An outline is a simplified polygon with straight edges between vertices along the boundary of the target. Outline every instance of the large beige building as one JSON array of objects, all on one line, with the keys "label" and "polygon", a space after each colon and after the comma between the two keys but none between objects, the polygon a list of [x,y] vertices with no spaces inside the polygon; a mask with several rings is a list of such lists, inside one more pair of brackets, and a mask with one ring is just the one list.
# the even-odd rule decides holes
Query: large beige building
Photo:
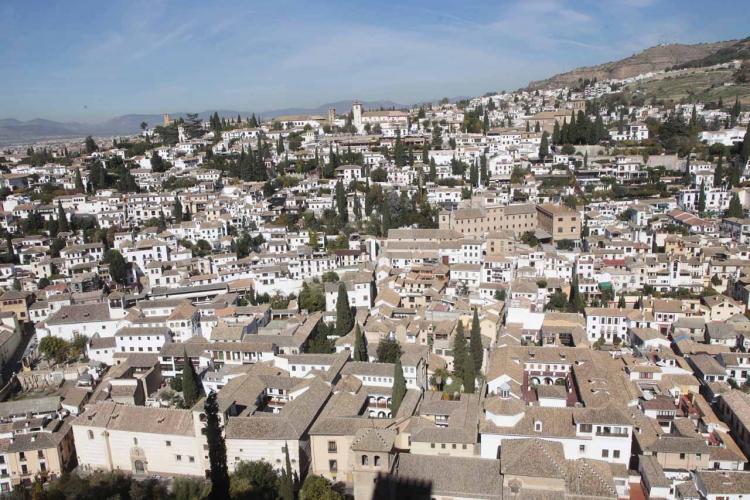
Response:
[{"label": "large beige building", "polygon": [[452,212],[446,211],[440,213],[439,220],[439,229],[451,229],[466,235],[481,235],[487,233],[506,230],[510,230],[517,234],[521,234],[527,231],[535,231],[538,225],[535,204],[521,204],[519,205],[495,206],[480,208],[460,208]]},{"label": "large beige building", "polygon": [[536,205],[532,204],[518,204],[520,205],[496,206],[473,208],[460,208],[454,211],[444,211],[439,214],[439,226],[441,230],[453,230],[465,235],[507,234],[509,232],[519,235],[529,231],[534,232],[540,229],[549,235],[553,241],[559,241],[565,239],[580,240],[581,224],[581,217],[577,212],[561,205],[549,204]]},{"label": "large beige building", "polygon": [[554,241],[558,241],[566,239],[571,240],[576,240],[580,239],[581,225],[581,218],[577,212],[561,205],[546,204],[536,206],[538,224],[539,228],[549,233]]},{"label": "large beige building", "polygon": [[79,465],[89,469],[110,471],[119,470],[135,474],[161,474],[204,477],[207,469],[207,453],[203,447],[205,441],[201,433],[202,422],[191,410],[169,409],[133,406],[110,402],[99,402],[88,407],[72,424]]}]

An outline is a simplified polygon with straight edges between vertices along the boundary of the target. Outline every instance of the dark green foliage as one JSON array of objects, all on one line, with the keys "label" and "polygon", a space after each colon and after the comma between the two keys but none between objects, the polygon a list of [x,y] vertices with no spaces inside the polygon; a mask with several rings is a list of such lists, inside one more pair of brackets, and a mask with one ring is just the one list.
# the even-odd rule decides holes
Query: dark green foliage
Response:
[{"label": "dark green foliage", "polygon": [[729,206],[724,215],[725,217],[742,218],[744,217],[744,211],[743,209],[737,193],[734,193],[730,200]]},{"label": "dark green foliage", "polygon": [[475,373],[479,373],[481,370],[484,350],[482,345],[481,330],[477,309],[475,307],[474,311],[470,333],[470,350],[474,363],[474,367]]},{"label": "dark green foliage", "polygon": [[200,383],[198,376],[192,363],[186,352],[184,350],[182,372],[182,378],[183,400],[186,408],[192,408],[196,403],[200,397],[201,393]]},{"label": "dark green foliage", "polygon": [[334,489],[332,483],[324,477],[312,474],[308,474],[299,493],[299,500],[343,500],[344,497]]},{"label": "dark green foliage", "polygon": [[336,309],[336,334],[340,336],[346,336],[351,330],[354,318],[352,312],[349,302],[348,294],[346,286],[343,282],[339,282]]},{"label": "dark green foliage", "polygon": [[406,393],[406,384],[401,363],[400,358],[395,361],[394,368],[394,379],[392,391],[391,409],[392,415],[395,417]]},{"label": "dark green foliage", "polygon": [[476,375],[475,364],[473,355],[469,352],[467,356],[465,361],[463,374],[462,378],[464,387],[464,392],[471,394],[475,392]]},{"label": "dark green foliage", "polygon": [[540,160],[543,160],[549,153],[549,141],[548,134],[545,130],[542,135],[538,155]]},{"label": "dark green foliage", "polygon": [[294,500],[294,477],[290,462],[289,451],[289,446],[287,442],[284,447],[285,457],[285,467],[281,474],[279,481],[279,496],[280,500]]},{"label": "dark green foliage", "polygon": [[243,461],[236,466],[231,478],[230,496],[234,499],[273,500],[277,500],[279,491],[279,477],[273,466],[269,463],[264,461]]},{"label": "dark green foliage", "polygon": [[111,248],[110,250],[106,251],[103,257],[102,262],[109,265],[109,274],[112,280],[122,285],[128,285],[129,269],[129,265],[119,251]]},{"label": "dark green foliage", "polygon": [[399,342],[397,340],[387,337],[380,340],[378,344],[377,351],[378,362],[385,363],[393,363],[400,359],[402,352]]},{"label": "dark green foliage", "polygon": [[85,140],[85,150],[86,154],[91,154],[99,150],[99,148],[97,144],[92,137],[93,136],[87,136]]},{"label": "dark green foliage", "polygon": [[365,337],[358,323],[355,328],[355,342],[353,348],[353,361],[369,361],[369,358],[367,350],[367,342]]},{"label": "dark green foliage", "polygon": [[452,350],[453,360],[453,374],[458,377],[463,377],[468,352],[466,339],[464,333],[463,323],[459,320],[454,333],[454,338]]},{"label": "dark green foliage", "polygon": [[306,282],[304,282],[298,298],[298,302],[300,309],[305,309],[310,313],[318,311],[325,311],[325,296],[322,284],[314,282],[310,285]]},{"label": "dark green foliage", "polygon": [[210,471],[211,489],[210,498],[218,500],[229,498],[230,483],[227,465],[226,446],[222,432],[216,393],[212,390],[206,398],[204,408],[206,416],[206,428],[205,432],[208,448],[210,467]]}]

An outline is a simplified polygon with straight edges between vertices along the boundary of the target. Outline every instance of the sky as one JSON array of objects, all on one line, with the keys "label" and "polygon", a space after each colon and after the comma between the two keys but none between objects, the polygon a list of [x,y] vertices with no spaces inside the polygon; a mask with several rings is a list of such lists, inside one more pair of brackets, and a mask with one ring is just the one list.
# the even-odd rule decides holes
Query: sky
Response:
[{"label": "sky", "polygon": [[389,100],[404,104],[524,87],[529,81],[578,67],[622,58],[659,43],[695,43],[747,37],[750,13],[745,0],[700,1],[696,0],[616,0],[372,1],[129,0],[83,1],[3,0],[0,4],[0,118],[70,120],[92,122],[130,113],[184,112],[225,109],[253,112],[289,107],[311,107],[342,99]]}]

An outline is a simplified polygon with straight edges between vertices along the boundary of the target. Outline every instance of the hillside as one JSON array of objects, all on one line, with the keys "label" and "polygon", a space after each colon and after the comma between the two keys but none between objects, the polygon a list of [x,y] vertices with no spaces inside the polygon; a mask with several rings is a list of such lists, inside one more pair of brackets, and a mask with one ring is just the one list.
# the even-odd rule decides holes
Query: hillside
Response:
[{"label": "hillside", "polygon": [[666,102],[718,102],[720,98],[727,105],[731,104],[736,97],[744,104],[750,103],[750,82],[736,82],[736,72],[732,69],[715,69],[710,71],[696,70],[687,70],[683,72],[673,72],[662,77],[628,84],[622,90],[626,93],[636,94],[645,98],[645,102],[650,102],[654,99]]},{"label": "hillside", "polygon": [[620,79],[632,77],[641,74],[664,69],[698,60],[704,59],[722,49],[728,48],[738,42],[733,40],[720,42],[690,45],[682,44],[675,44],[661,45],[649,48],[639,53],[617,61],[613,61],[598,65],[578,68],[568,72],[556,75],[544,80],[530,82],[528,88],[533,89],[562,87],[576,84],[581,79]]}]

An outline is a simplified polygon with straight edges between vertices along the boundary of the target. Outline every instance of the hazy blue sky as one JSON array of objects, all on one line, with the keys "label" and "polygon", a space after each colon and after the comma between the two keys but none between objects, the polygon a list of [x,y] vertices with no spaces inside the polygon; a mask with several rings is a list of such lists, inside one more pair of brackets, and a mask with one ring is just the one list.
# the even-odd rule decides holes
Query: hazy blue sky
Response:
[{"label": "hazy blue sky", "polygon": [[121,114],[230,109],[257,111],[293,106],[312,106],[340,99],[389,99],[403,103],[519,87],[527,82],[578,66],[603,62],[628,55],[661,42],[699,42],[744,37],[750,34],[747,0],[696,1],[692,0],[576,0],[375,2],[363,1],[191,1],[145,0],[67,1],[2,0],[0,7],[0,117],[96,120]]}]

